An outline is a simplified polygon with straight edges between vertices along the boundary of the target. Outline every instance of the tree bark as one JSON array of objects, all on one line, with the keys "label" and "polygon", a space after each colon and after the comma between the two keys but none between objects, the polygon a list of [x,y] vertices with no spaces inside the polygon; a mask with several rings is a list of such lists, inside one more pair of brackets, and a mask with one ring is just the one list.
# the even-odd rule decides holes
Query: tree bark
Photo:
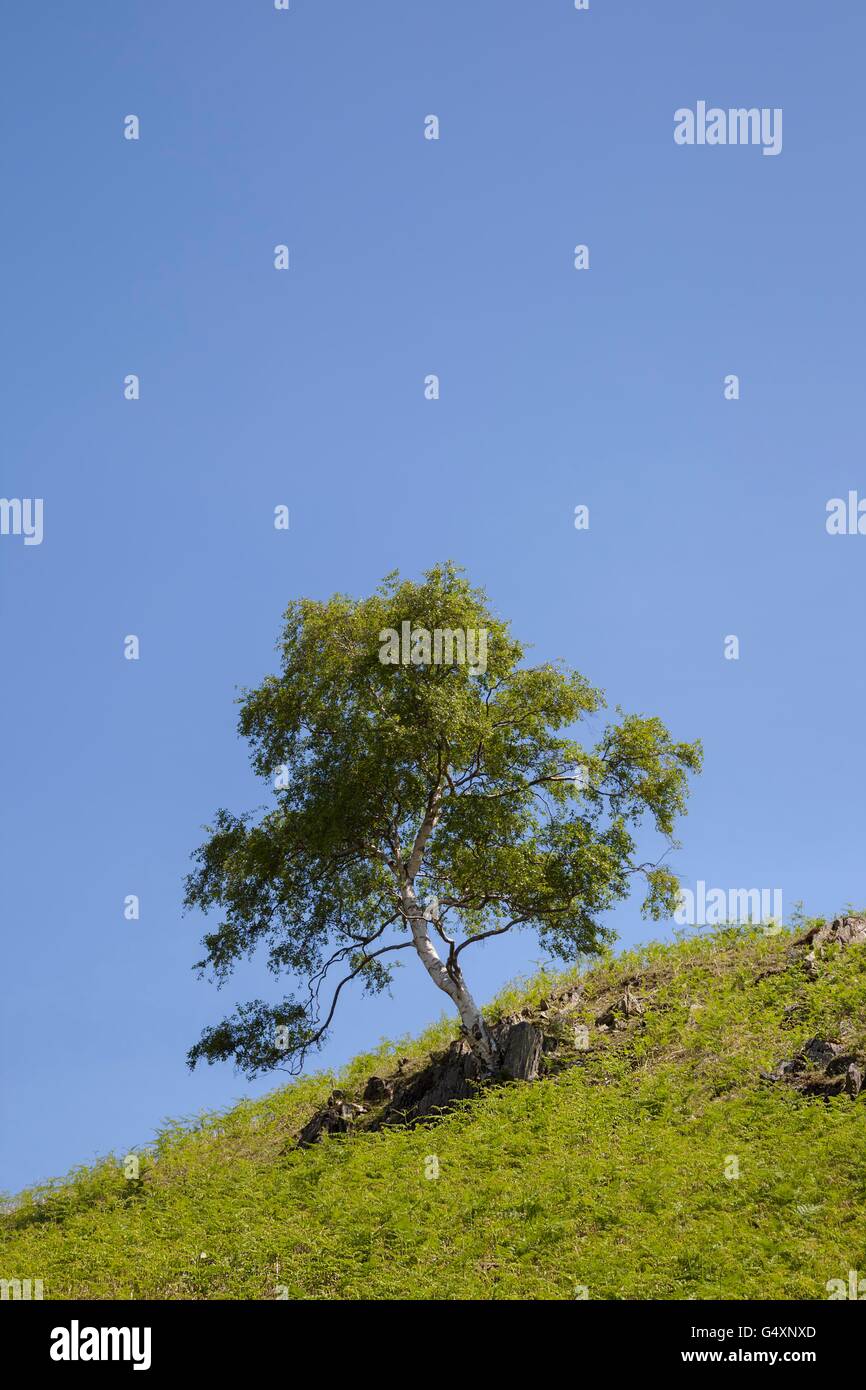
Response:
[{"label": "tree bark", "polygon": [[499,1070],[500,1062],[498,1050],[484,1020],[481,1010],[472,997],[459,968],[454,964],[450,971],[439,955],[428,934],[428,923],[411,887],[407,887],[404,893],[406,911],[416,952],[435,985],[448,996],[457,1008],[469,1046],[486,1071],[493,1074]]},{"label": "tree bark", "polygon": [[418,831],[407,864],[403,866],[399,851],[399,844],[395,844],[395,865],[404,915],[409,924],[416,952],[432,980],[454,1003],[459,1013],[468,1044],[486,1072],[494,1075],[500,1068],[499,1051],[478,1007],[466,985],[461,971],[455,960],[445,965],[428,935],[428,923],[414,890],[415,878],[422,864],[424,850],[437,824],[443,789],[441,778],[431,794],[424,820]]}]

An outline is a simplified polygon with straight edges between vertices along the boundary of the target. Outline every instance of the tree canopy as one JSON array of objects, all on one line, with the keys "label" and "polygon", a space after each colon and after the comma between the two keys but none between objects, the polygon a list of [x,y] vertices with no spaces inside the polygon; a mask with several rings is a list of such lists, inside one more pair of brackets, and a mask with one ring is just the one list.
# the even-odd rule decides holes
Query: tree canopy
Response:
[{"label": "tree canopy", "polygon": [[279,671],[241,696],[239,732],[249,743],[253,768],[272,787],[276,803],[257,815],[218,810],[186,883],[186,907],[219,910],[219,926],[206,936],[199,969],[223,981],[241,959],[262,948],[274,976],[289,978],[291,991],[275,1002],[254,1000],[206,1031],[188,1053],[189,1063],[232,1059],[248,1075],[280,1066],[295,1070],[326,1037],[343,989],[355,985],[374,995],[392,985],[396,951],[412,950],[458,1010],[469,1044],[490,1071],[497,1070],[496,1047],[465,981],[466,952],[471,946],[515,930],[531,931],[549,954],[564,960],[594,954],[613,936],[600,916],[629,893],[635,874],[646,880],[643,912],[655,918],[674,912],[678,881],[660,861],[638,861],[637,828],[645,818],[668,843],[687,802],[688,774],[701,768],[700,743],[674,742],[660,718],[621,713],[590,747],[576,740],[577,726],[605,706],[602,693],[561,663],[526,664],[524,647],[455,565],[436,565],[416,583],[390,573],[371,597],[293,600],[286,610],[279,646]]}]

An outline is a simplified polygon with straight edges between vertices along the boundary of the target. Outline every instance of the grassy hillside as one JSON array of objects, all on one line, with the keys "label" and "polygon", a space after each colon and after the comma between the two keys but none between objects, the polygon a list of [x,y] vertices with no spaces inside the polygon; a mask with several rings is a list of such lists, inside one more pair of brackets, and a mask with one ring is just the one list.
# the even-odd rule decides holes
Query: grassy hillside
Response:
[{"label": "grassy hillside", "polygon": [[[826,1280],[866,1270],[866,1094],[819,1099],[759,1077],[815,1036],[846,1039],[846,1047],[866,1057],[866,947],[829,948],[810,976],[787,931],[772,937],[752,928],[723,930],[608,958],[585,977],[586,994],[574,1017],[590,1026],[590,1046],[569,1069],[535,1083],[514,1083],[490,1090],[433,1126],[331,1138],[305,1151],[290,1142],[337,1081],[332,1075],[306,1079],[195,1125],[169,1127],[141,1155],[141,1180],[128,1180],[117,1157],[26,1195],[0,1221],[0,1277],[43,1278],[46,1298],[561,1299],[827,1299]],[[384,1075],[401,1057],[417,1060],[455,1035],[444,1023],[417,1039],[358,1058],[338,1080],[346,1092],[358,1094],[370,1073]],[[542,976],[505,992],[490,1012],[493,1016],[536,1004],[572,976]],[[645,1010],[620,1031],[598,1029],[594,1022],[627,982]]]}]

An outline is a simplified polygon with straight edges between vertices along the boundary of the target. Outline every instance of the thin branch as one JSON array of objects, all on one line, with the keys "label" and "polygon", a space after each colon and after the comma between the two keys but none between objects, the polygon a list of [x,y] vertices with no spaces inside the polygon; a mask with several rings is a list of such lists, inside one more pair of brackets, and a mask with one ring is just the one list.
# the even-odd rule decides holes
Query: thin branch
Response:
[{"label": "thin branch", "polygon": [[454,952],[454,960],[468,946],[505,933],[528,919],[527,918],[516,919],[502,927],[494,929],[468,937]]},{"label": "thin branch", "polygon": [[321,1039],[330,1024],[334,1014],[340,993],[344,986],[363,972],[367,964],[374,959],[388,952],[406,949],[413,946],[412,940],[380,948],[378,951],[365,955],[364,959],[357,968],[342,980],[337,985],[327,1017],[308,1044],[307,1047],[311,1046]]}]

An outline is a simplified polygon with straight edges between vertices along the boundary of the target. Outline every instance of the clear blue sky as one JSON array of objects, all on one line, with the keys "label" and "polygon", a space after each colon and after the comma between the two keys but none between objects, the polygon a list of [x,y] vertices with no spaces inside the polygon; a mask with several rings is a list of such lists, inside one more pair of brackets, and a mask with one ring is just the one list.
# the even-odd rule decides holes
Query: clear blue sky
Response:
[{"label": "clear blue sky", "polygon": [[[270,671],[281,612],[291,597],[367,592],[394,566],[413,575],[447,556],[462,562],[540,659],[564,657],[627,709],[660,714],[678,737],[703,737],[707,758],[673,863],[686,883],[778,887],[816,913],[864,900],[864,537],[828,537],[825,502],[866,485],[863,442],[863,6],[795,0],[594,0],[583,14],[568,0],[293,0],[287,14],[267,0],[92,0],[88,5],[5,0],[2,66],[4,339],[1,495],[45,498],[43,545],[0,536],[2,651],[2,1186],[9,1190],[147,1140],[158,1122],[263,1092],[223,1066],[187,1073],[183,1055],[205,1024],[274,983],[253,964],[220,994],[192,973],[204,920],[181,917],[182,878],[212,810],[262,804],[236,730],[235,692]],[[394,1000],[347,999],[323,1063],[438,1017],[441,1003],[419,964],[407,962]],[[676,146],[673,111],[697,102],[784,109],[784,151]],[[542,953],[521,938],[478,948],[472,982],[483,998]],[[610,918],[625,943],[658,933],[627,904]],[[590,245],[591,270],[573,270],[574,244]],[[291,531],[273,530],[273,506],[290,506]],[[126,374],[141,375],[141,400],[122,399]],[[275,244],[290,245],[291,270],[273,270]],[[441,400],[424,401],[426,374],[441,375]],[[123,660],[126,634],[141,637],[141,661]],[[726,374],[741,376],[741,400],[723,399]],[[141,921],[124,920],[124,897],[140,895]],[[590,531],[573,529],[576,504],[590,505]],[[723,659],[725,635],[740,636],[740,661]],[[122,138],[127,114],[141,118],[139,142]],[[427,114],[441,119],[439,142],[422,138]]]}]

